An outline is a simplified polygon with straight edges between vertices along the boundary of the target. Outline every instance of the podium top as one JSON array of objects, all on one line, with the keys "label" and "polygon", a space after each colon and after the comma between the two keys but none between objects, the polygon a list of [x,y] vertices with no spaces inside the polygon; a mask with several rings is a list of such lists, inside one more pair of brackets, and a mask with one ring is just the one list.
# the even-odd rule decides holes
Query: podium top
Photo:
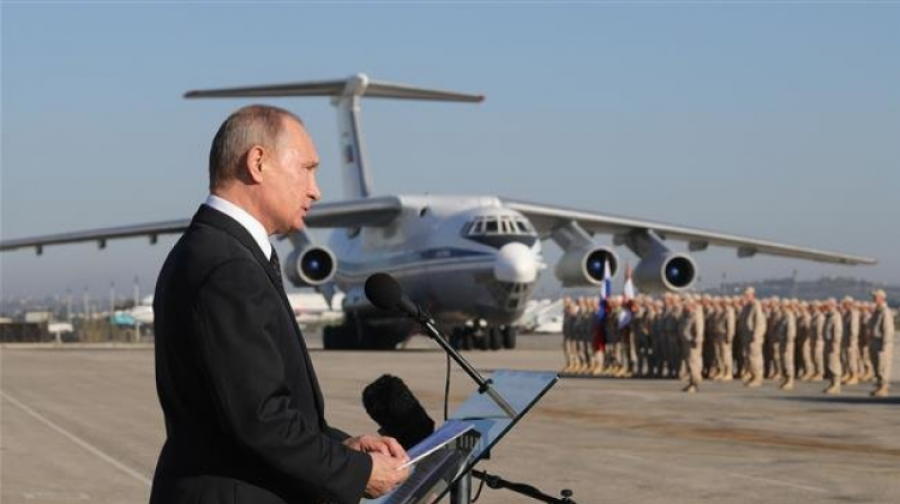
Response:
[{"label": "podium top", "polygon": [[[558,379],[558,374],[550,372],[541,372],[502,370],[498,370],[491,375],[490,380],[494,389],[502,395],[514,408],[518,412],[517,417],[523,416],[546,392]],[[511,420],[501,408],[487,396],[476,392],[471,395],[449,418],[463,420],[470,419],[505,418]]]},{"label": "podium top", "polygon": [[557,373],[504,370],[497,370],[490,377],[493,386],[514,408],[518,412],[515,418],[509,418],[503,410],[486,395],[475,392],[457,409],[450,415],[450,419],[472,422],[475,430],[481,435],[472,451],[466,468],[463,472],[467,471],[486,455],[513,426],[530,411],[533,407],[559,379]]},{"label": "podium top", "polygon": [[436,503],[446,495],[454,481],[467,472],[491,450],[558,380],[558,374],[550,372],[538,372],[499,370],[491,374],[492,387],[519,413],[512,419],[489,397],[476,391],[451,415],[447,421],[471,427],[478,435],[462,435],[455,448],[445,447],[427,456],[416,466],[409,480],[392,493],[379,499],[364,502],[368,504],[391,504]]}]

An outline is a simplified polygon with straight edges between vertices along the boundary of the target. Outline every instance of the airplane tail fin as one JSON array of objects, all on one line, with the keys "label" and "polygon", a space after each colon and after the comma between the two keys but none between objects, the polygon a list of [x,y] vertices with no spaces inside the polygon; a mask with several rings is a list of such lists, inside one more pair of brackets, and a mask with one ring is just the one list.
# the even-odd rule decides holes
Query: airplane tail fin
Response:
[{"label": "airplane tail fin", "polygon": [[341,157],[345,199],[369,198],[373,193],[372,183],[365,156],[359,118],[360,112],[359,99],[363,97],[437,101],[445,101],[477,103],[483,101],[484,96],[429,89],[371,80],[364,74],[357,74],[347,79],[221,89],[189,91],[184,98],[261,97],[327,96],[332,98],[332,103],[338,110]]}]

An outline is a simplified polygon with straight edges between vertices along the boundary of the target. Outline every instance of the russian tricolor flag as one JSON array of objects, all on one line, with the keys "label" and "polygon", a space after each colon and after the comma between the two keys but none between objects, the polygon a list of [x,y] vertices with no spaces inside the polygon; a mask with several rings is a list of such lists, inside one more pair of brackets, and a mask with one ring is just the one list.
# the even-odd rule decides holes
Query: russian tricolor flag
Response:
[{"label": "russian tricolor flag", "polygon": [[612,292],[612,277],[608,261],[604,261],[603,276],[603,280],[601,286],[601,295],[600,293],[601,300],[605,300],[609,298]]}]

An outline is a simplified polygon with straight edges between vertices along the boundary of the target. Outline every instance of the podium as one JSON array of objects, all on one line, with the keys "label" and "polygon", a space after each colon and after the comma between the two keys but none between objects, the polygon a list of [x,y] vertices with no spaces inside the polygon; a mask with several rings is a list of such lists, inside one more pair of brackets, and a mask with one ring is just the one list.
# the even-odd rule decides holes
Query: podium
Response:
[{"label": "podium", "polygon": [[427,456],[415,465],[408,480],[392,492],[378,499],[362,501],[373,504],[434,504],[453,490],[451,500],[455,503],[469,503],[471,471],[478,462],[489,457],[489,453],[559,380],[557,373],[499,370],[490,375],[491,386],[517,412],[511,417],[492,398],[476,391],[458,408],[453,412],[449,419],[471,424],[473,429],[442,448]]}]

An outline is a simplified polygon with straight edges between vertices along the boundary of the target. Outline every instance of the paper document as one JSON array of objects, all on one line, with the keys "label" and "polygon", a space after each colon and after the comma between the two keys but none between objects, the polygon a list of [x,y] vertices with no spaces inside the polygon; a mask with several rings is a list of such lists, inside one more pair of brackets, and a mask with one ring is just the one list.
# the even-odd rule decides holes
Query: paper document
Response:
[{"label": "paper document", "polygon": [[418,462],[425,457],[473,428],[473,425],[469,422],[457,420],[449,420],[432,434],[409,450],[407,453],[411,460],[400,467],[405,468]]}]

